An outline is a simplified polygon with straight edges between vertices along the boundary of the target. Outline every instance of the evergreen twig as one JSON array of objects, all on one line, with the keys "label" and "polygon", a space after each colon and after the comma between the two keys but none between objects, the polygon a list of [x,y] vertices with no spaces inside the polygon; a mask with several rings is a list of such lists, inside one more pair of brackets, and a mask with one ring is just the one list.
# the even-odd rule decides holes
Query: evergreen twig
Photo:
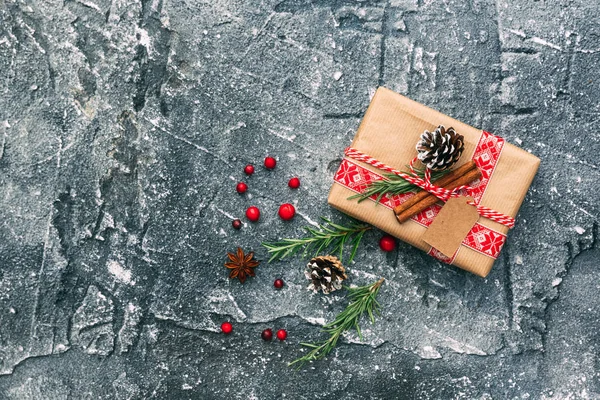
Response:
[{"label": "evergreen twig", "polygon": [[[384,196],[387,195],[392,196],[420,190],[418,187],[399,176],[395,174],[385,174],[383,179],[374,181],[368,185],[364,192],[348,197],[348,200],[358,199],[359,203],[369,198],[374,195],[377,195],[376,202],[379,203]],[[433,171],[431,177],[433,182],[451,171],[446,170],[444,171]],[[423,179],[424,173],[424,169],[415,169],[416,174]]]},{"label": "evergreen twig", "polygon": [[304,363],[324,358],[330,352],[334,349],[339,339],[344,332],[350,329],[355,328],[361,340],[363,339],[359,325],[359,321],[362,315],[366,312],[369,316],[371,323],[374,323],[374,312],[380,315],[379,310],[380,306],[376,299],[379,290],[385,278],[381,278],[376,282],[372,284],[355,288],[348,288],[351,301],[344,311],[337,315],[334,321],[324,326],[323,330],[330,335],[329,339],[322,342],[314,343],[301,343],[302,345],[312,349],[306,354],[288,364],[289,366],[296,364],[301,367]]},{"label": "evergreen twig", "polygon": [[317,228],[309,227],[304,227],[308,235],[302,238],[294,239],[288,238],[272,243],[263,242],[262,244],[271,255],[269,262],[276,260],[280,260],[288,256],[294,255],[302,250],[302,254],[306,255],[313,251],[315,256],[327,248],[332,253],[339,253],[339,258],[341,263],[345,244],[350,244],[352,248],[348,263],[352,261],[356,253],[359,244],[364,234],[368,230],[373,228],[369,225],[353,222],[348,226],[344,226],[336,224],[325,218],[321,218],[326,222]]}]

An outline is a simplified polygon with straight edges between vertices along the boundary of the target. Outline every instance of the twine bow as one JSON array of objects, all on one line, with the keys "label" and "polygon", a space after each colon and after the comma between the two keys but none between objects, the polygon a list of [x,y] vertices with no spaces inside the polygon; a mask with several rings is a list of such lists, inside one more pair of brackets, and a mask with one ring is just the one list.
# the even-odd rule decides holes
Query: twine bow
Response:
[{"label": "twine bow", "polygon": [[[445,203],[450,197],[459,197],[462,190],[466,191],[467,195],[473,197],[474,190],[471,186],[465,185],[457,187],[451,190],[434,185],[431,181],[431,169],[425,168],[424,178],[419,177],[414,168],[414,164],[417,160],[416,156],[409,164],[410,174],[395,169],[381,162],[374,158],[351,147],[349,147],[344,150],[346,156],[355,160],[360,161],[397,175],[414,185],[430,193]],[[470,201],[468,204],[475,206],[480,216],[481,216],[506,226],[512,229],[516,223],[514,218],[482,205],[474,201]]]}]

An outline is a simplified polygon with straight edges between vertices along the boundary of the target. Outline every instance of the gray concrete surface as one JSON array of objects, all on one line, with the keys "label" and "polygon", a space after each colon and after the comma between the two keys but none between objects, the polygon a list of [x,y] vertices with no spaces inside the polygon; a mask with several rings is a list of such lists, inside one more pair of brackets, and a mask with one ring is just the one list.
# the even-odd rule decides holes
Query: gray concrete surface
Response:
[{"label": "gray concrete surface", "polygon": [[[460,0],[319,1],[297,0],[103,0],[0,1],[0,399],[456,399],[600,399],[600,307],[599,186],[600,10],[598,0]],[[375,90],[381,84],[471,124],[495,132],[539,156],[543,162],[502,255],[486,280],[438,263],[405,244],[389,255],[378,251],[379,232],[370,232],[349,271],[352,283],[365,285],[381,275],[388,279],[380,295],[384,313],[374,326],[365,325],[365,342],[350,334],[332,355],[295,373],[285,363],[301,355],[300,342],[321,339],[320,327],[346,305],[343,292],[326,298],[306,291],[302,259],[258,266],[257,276],[244,285],[228,280],[224,255],[239,245],[266,260],[260,241],[300,235],[302,227],[322,216],[347,221],[325,204],[333,173]],[[268,154],[280,160],[274,172],[258,167],[245,197],[233,191],[245,163],[259,163]],[[234,232],[229,224],[252,203],[264,211],[261,221]],[[259,333],[267,327],[288,329],[289,337],[285,343],[263,343]],[[300,215],[288,224],[275,215],[279,203],[295,202]],[[293,174],[303,179],[301,189],[291,192],[285,184]],[[218,332],[223,320],[232,320],[235,333],[226,337]],[[271,288],[275,277],[283,277],[288,285],[280,292]]]}]

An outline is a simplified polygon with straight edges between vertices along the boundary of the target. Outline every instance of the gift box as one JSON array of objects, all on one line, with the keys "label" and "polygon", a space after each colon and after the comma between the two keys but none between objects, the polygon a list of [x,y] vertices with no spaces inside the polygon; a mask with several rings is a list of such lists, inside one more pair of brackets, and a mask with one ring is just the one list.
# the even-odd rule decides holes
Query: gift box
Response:
[{"label": "gift box", "polygon": [[[457,244],[458,250],[453,254],[444,254],[424,241],[424,236],[444,206],[444,202],[439,202],[411,217],[407,222],[400,223],[392,210],[416,194],[410,193],[391,196],[385,195],[378,202],[375,196],[366,201],[359,202],[348,198],[363,191],[375,180],[384,179],[386,173],[385,166],[404,171],[417,154],[415,146],[424,130],[433,131],[439,126],[452,127],[464,137],[464,151],[453,169],[474,160],[481,173],[481,177],[470,184],[469,194],[477,204],[509,217],[515,217],[539,166],[540,159],[492,134],[475,128],[384,88],[379,88],[373,98],[350,147],[367,156],[371,163],[346,155],[335,175],[328,199],[330,205],[346,214],[372,225],[424,251],[438,259],[484,277],[489,273],[505,242],[509,227],[497,219],[476,215],[476,220],[462,241]],[[462,215],[456,215],[457,221],[461,219]]]}]

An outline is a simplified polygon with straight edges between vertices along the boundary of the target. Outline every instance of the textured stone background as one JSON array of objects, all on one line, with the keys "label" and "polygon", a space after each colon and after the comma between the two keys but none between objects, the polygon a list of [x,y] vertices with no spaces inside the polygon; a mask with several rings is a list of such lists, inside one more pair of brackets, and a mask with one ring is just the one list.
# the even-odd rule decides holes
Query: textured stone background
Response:
[{"label": "textured stone background", "polygon": [[[232,399],[312,398],[523,399],[600,398],[600,249],[598,243],[599,181],[600,17],[598,0],[392,0],[386,1],[305,0],[0,0],[0,399]],[[381,233],[369,232],[351,270],[352,283],[365,284],[382,275],[388,279],[379,296],[385,312],[374,326],[365,325],[365,343],[352,334],[326,359],[293,374],[285,364],[300,355],[300,342],[321,339],[320,327],[347,304],[343,294],[326,298],[306,292],[302,259],[259,266],[256,277],[243,286],[227,279],[224,254],[239,245],[267,257],[259,241],[300,235],[301,227],[322,216],[348,221],[325,204],[331,178],[375,90],[381,84],[471,124],[494,132],[541,157],[542,164],[502,255],[486,280],[441,264],[403,243],[395,253],[383,254],[376,245]],[[276,155],[280,163],[274,172],[258,168],[246,197],[233,191],[246,163],[260,164],[265,155]],[[263,210],[262,221],[234,232],[229,223],[252,203]],[[291,333],[286,343],[262,343],[259,334],[265,327],[285,328]],[[289,224],[275,217],[279,203],[296,202],[299,215]],[[222,320],[233,320],[235,332],[227,337],[217,331]],[[301,176],[302,188],[292,192],[285,185],[291,175]],[[274,291],[271,281],[281,275],[288,284],[283,291]]]}]

